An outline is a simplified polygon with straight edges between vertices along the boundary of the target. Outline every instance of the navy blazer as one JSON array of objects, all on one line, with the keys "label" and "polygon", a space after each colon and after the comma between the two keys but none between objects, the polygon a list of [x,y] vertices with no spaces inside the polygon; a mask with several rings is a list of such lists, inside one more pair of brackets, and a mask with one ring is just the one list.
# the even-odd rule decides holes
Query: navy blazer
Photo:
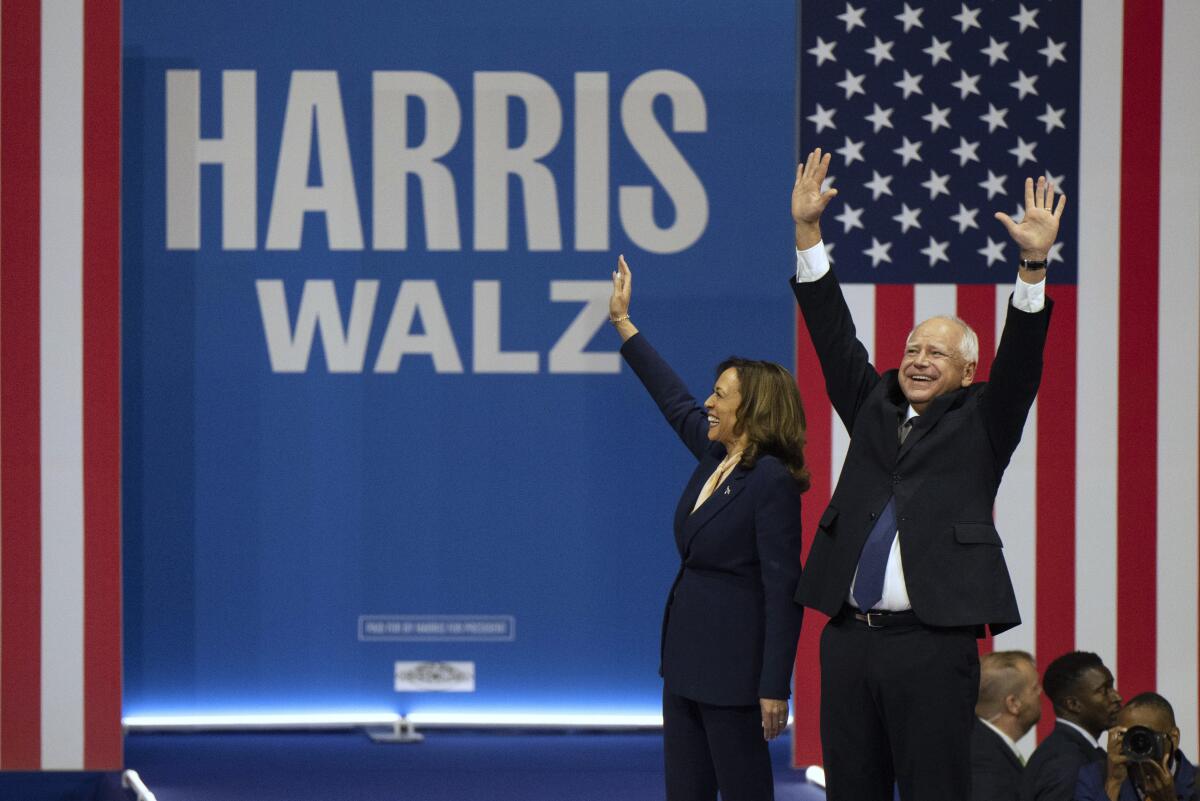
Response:
[{"label": "navy blazer", "polygon": [[1006,741],[977,717],[974,722],[971,745],[971,801],[1018,801],[1023,764]]},{"label": "navy blazer", "polygon": [[639,333],[625,342],[620,352],[653,397],[668,422],[699,462],[681,494],[674,518],[674,535],[681,562],[667,599],[662,628],[660,672],[669,693],[715,705],[757,705],[760,698],[787,699],[790,694],[790,682],[803,610],[793,599],[801,571],[801,509],[799,487],[785,466],[774,456],[762,455],[751,470],[739,465],[693,514],[691,510],[702,488],[726,454],[725,446],[709,441],[707,415],[676,374]]},{"label": "navy blazer", "polygon": [[1058,722],[1052,732],[1035,750],[1024,769],[1021,786],[1020,801],[1069,801],[1073,798],[1077,779],[1083,767],[1093,762],[1105,762],[1106,756],[1102,749],[1090,742],[1071,726]]},{"label": "navy blazer", "polygon": [[925,625],[951,627],[989,625],[995,634],[1019,624],[1020,617],[993,516],[994,503],[1003,472],[1019,442],[1027,416],[1039,386],[1052,300],[1037,314],[1010,308],[987,383],[976,383],[936,397],[918,418],[901,446],[896,432],[909,404],[900,390],[897,369],[878,374],[861,344],[835,275],[831,272],[814,282],[791,282],[821,365],[832,405],[851,434],[850,445],[835,491],[816,531],[797,600],[828,615],[836,615],[846,601],[861,551],[877,516],[894,496],[905,582],[914,613]]},{"label": "navy blazer", "polygon": [[[1109,801],[1105,791],[1106,761],[1089,764],[1079,771],[1073,801]],[[1180,750],[1175,754],[1178,765],[1174,778],[1175,795],[1179,801],[1196,801],[1198,795],[1196,786],[1197,770],[1184,756]],[[1127,778],[1120,787],[1118,801],[1141,801],[1131,779]]]}]

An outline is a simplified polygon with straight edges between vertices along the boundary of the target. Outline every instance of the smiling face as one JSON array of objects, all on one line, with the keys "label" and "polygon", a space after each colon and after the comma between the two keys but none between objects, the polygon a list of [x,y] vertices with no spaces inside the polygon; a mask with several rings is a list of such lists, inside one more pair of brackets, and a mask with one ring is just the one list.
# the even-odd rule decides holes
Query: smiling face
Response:
[{"label": "smiling face", "polygon": [[737,423],[737,411],[741,401],[740,383],[736,368],[728,368],[718,376],[713,392],[704,403],[708,416],[709,425],[707,436],[712,441],[721,442],[731,451],[744,446],[745,435],[735,434]]},{"label": "smiling face", "polygon": [[956,321],[942,317],[934,317],[920,324],[909,337],[899,372],[899,385],[905,397],[917,413],[923,413],[933,399],[948,392],[970,385],[974,378],[976,363],[961,356],[964,328]]}]

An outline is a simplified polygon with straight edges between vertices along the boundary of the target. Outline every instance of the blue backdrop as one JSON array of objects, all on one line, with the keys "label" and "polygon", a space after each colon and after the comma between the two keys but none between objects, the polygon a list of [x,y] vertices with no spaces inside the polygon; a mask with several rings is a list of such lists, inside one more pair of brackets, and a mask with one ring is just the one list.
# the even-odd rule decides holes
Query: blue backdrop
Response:
[{"label": "blue backdrop", "polygon": [[[794,171],[795,11],[786,2],[342,2],[125,1],[123,131],[124,488],[126,714],[344,709],[655,712],[659,706],[658,641],[662,604],[677,563],[670,532],[671,512],[692,464],[630,372],[616,360],[619,339],[606,323],[607,280],[619,252],[634,271],[633,318],[700,396],[708,394],[714,364],[732,352],[791,364],[794,338],[788,198]],[[477,666],[474,693],[394,693],[396,660],[463,660]],[[365,627],[363,616],[451,615],[491,623],[404,641],[403,628]]]}]

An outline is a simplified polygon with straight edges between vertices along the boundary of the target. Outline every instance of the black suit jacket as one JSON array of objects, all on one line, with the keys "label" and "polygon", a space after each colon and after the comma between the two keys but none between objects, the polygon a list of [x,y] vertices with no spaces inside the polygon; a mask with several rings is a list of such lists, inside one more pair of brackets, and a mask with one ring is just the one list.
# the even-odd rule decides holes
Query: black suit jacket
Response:
[{"label": "black suit jacket", "polygon": [[707,440],[707,415],[677,376],[640,333],[626,341],[620,351],[655,400],[666,419],[699,462],[683,491],[675,513],[674,533],[681,564],[668,596],[662,629],[660,669],[668,692],[715,705],[757,705],[760,698],[788,699],[790,683],[803,610],[793,599],[800,574],[801,531],[800,496],[796,482],[781,462],[772,456],[762,456],[751,470],[738,465],[707,501],[691,513],[702,487],[726,455],[725,446]]},{"label": "black suit jacket", "polygon": [[1051,733],[1036,749],[1029,760],[1022,775],[1020,801],[1071,801],[1074,797],[1076,784],[1081,768],[1093,762],[1106,760],[1104,752],[1071,727],[1059,722]]},{"label": "black suit jacket", "polygon": [[972,734],[971,749],[971,774],[972,782],[971,801],[1018,801],[1023,766],[1009,745],[999,735],[976,717]]},{"label": "black suit jacket", "polygon": [[915,422],[902,447],[898,443],[897,428],[908,405],[900,389],[895,369],[880,375],[868,360],[833,272],[815,282],[791,283],[822,366],[831,403],[851,435],[849,450],[835,490],[815,535],[796,600],[831,616],[837,613],[847,598],[859,556],[876,517],[894,494],[905,582],[914,612],[923,623],[934,626],[990,626],[995,634],[1019,624],[1020,618],[1002,550],[1002,541],[993,523],[993,505],[1002,475],[1019,441],[1042,375],[1042,356],[1052,304],[1048,298],[1044,310],[1031,314],[1009,307],[1005,326],[988,381],[938,396]]}]

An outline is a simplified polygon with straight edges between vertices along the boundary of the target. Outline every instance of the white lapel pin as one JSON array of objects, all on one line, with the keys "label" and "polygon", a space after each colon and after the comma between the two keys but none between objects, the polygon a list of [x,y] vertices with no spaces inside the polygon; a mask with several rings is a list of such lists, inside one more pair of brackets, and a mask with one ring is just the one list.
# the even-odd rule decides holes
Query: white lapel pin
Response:
[{"label": "white lapel pin", "polygon": [[731,488],[727,486],[724,493],[727,496],[731,494]]}]

